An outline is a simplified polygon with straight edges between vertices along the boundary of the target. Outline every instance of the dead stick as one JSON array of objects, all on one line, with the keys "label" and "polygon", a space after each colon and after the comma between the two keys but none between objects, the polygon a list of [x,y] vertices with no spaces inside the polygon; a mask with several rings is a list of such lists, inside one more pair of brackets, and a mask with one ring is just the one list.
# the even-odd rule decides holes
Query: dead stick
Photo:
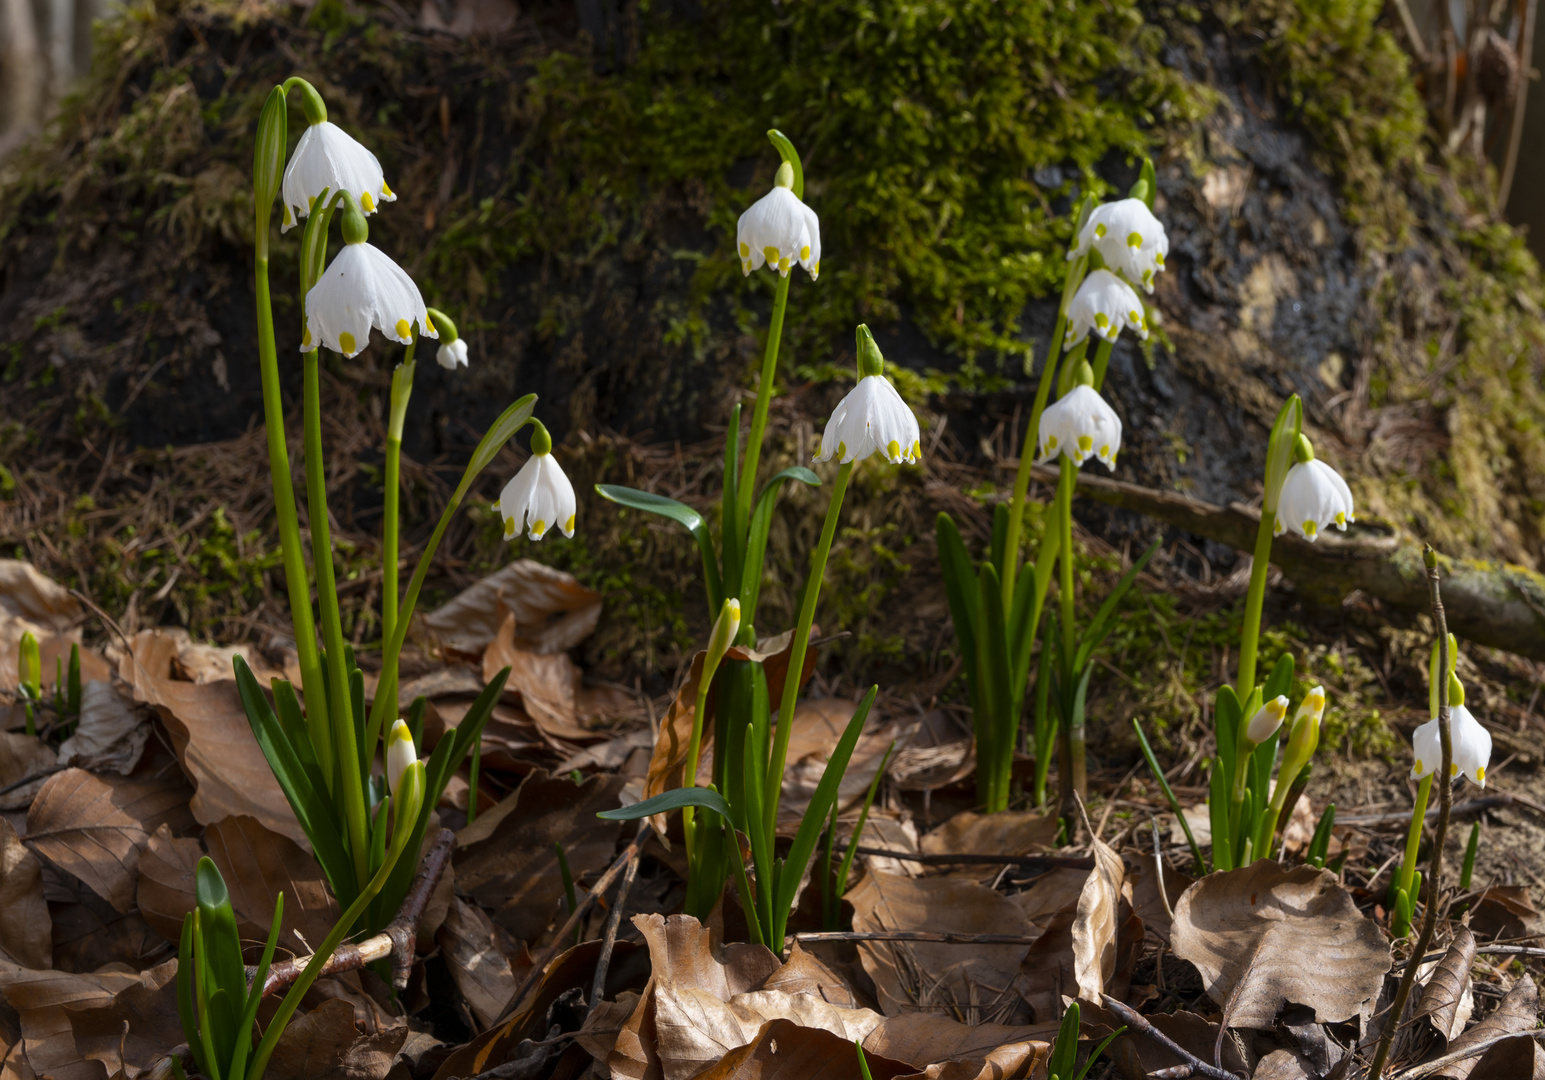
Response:
[{"label": "dead stick", "polygon": [[1033,936],[924,931],[898,931],[803,932],[792,935],[791,940],[801,943],[887,941],[934,943],[969,945],[1031,945],[1038,939]]},{"label": "dead stick", "polygon": [[[1451,784],[1452,750],[1449,696],[1449,637],[1440,591],[1436,551],[1428,544],[1424,550],[1433,619],[1438,640],[1439,655],[1438,676],[1438,714],[1441,756],[1435,783],[1439,787],[1440,811],[1435,830],[1428,881],[1428,896],[1422,929],[1412,955],[1421,956],[1427,952],[1434,936],[1441,906],[1441,875],[1445,841],[1452,803]],[[1369,1074],[1371,1080],[1380,1079],[1420,965],[1407,963],[1385,1023]]]},{"label": "dead stick", "polygon": [[563,943],[569,939],[582,918],[590,908],[612,885],[630,862],[638,855],[653,832],[652,828],[646,824],[630,844],[579,902],[576,907],[548,945],[543,950],[493,1026],[500,1024],[512,1014],[539,980],[549,963],[554,959]]},{"label": "dead stick", "polygon": [[[321,974],[358,969],[389,956],[392,960],[393,984],[399,990],[405,989],[412,964],[417,927],[429,900],[445,870],[456,843],[455,834],[449,829],[442,829],[421,862],[420,868],[397,916],[384,931],[358,944],[342,944],[324,964]],[[313,957],[305,956],[280,962],[271,967],[264,984],[263,995],[267,996],[292,983],[298,978]],[[249,979],[256,973],[248,968]]]},{"label": "dead stick", "polygon": [[1503,1034],[1473,1045],[1444,1055],[1430,1061],[1415,1066],[1394,1076],[1391,1080],[1414,1080],[1419,1077],[1430,1075],[1445,1066],[1482,1053],[1497,1043],[1513,1038],[1524,1037],[1536,1038],[1545,1037],[1545,1028],[1532,1031]]},{"label": "dead stick", "polygon": [[1238,1075],[1214,1066],[1198,1058],[1180,1046],[1151,1024],[1148,1019],[1110,995],[1101,994],[1105,1007],[1126,1025],[1162,1047],[1178,1058],[1192,1070],[1192,1075],[1207,1077],[1211,1080],[1239,1080]]},{"label": "dead stick", "polygon": [[[856,847],[857,854],[885,857],[927,865],[1010,865],[1028,868],[1056,868],[1093,869],[1095,865],[1093,858],[1064,856],[973,854],[941,854],[899,851],[860,845]],[[834,849],[846,851],[847,845],[837,844]]]},{"label": "dead stick", "polygon": [[70,766],[56,765],[25,777],[20,780],[0,788],[0,795],[5,795],[40,780],[44,779],[64,770]]},{"label": "dead stick", "polygon": [[[1492,795],[1471,800],[1452,806],[1450,817],[1462,816],[1500,807],[1514,805],[1515,799],[1504,791]],[[1410,812],[1396,812],[1338,817],[1335,824],[1348,826],[1355,825],[1409,824],[1412,816]],[[1432,807],[1426,811],[1425,818],[1437,819],[1442,807]]]},{"label": "dead stick", "polygon": [[606,979],[627,897],[637,873],[639,862],[639,853],[635,851],[634,855],[629,859],[607,920],[588,1005],[592,1012],[603,997]]}]

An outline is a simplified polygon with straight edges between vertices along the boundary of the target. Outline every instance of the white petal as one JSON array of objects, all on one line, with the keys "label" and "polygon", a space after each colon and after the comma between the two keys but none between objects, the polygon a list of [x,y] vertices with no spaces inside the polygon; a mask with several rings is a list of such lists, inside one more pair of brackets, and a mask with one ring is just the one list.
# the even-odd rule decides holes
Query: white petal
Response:
[{"label": "white petal", "polygon": [[440,366],[449,370],[454,370],[458,367],[468,366],[468,351],[465,339],[459,337],[454,341],[440,345],[437,351],[437,361]]},{"label": "white petal", "polygon": [[814,214],[787,188],[777,186],[742,214],[737,224],[737,250],[745,274],[768,263],[785,277],[795,263],[805,264],[812,277],[818,275],[819,253],[819,226]]},{"label": "white petal", "polygon": [[1294,464],[1284,480],[1279,498],[1275,524],[1278,531],[1285,529],[1313,542],[1324,529],[1334,526],[1344,531],[1347,523],[1355,520],[1351,493],[1343,478],[1332,467],[1317,459]]},{"label": "white petal", "polygon": [[381,167],[375,155],[333,123],[325,121],[307,127],[287,165],[282,186],[282,198],[286,210],[281,228],[283,232],[309,214],[312,200],[320,196],[324,189],[334,194],[341,190],[351,192],[365,214],[372,214],[381,202],[395,201],[396,196],[385,183]]},{"label": "white petal", "polygon": [[822,434],[816,461],[827,461],[836,455],[843,464],[867,458],[878,450],[891,463],[914,462],[920,458],[920,432],[915,416],[891,383],[882,376],[866,376],[839,403]]},{"label": "white petal", "polygon": [[525,528],[530,539],[541,540],[555,525],[568,537],[573,536],[576,501],[572,485],[551,454],[532,454],[503,490],[496,508],[504,518],[504,536],[511,540]]},{"label": "white petal", "polygon": [[306,325],[301,350],[306,352],[320,344],[351,357],[367,346],[372,325],[386,336],[404,344],[410,342],[413,323],[419,324],[421,336],[436,337],[420,292],[409,276],[390,258],[368,243],[346,244],[306,297]]},{"label": "white petal", "polygon": [[1451,709],[1451,734],[1454,768],[1479,786],[1484,787],[1492,746],[1492,739],[1489,733],[1476,719],[1464,705]]},{"label": "white petal", "polygon": [[1095,457],[1109,469],[1113,469],[1121,446],[1122,424],[1116,413],[1092,387],[1080,384],[1043,411],[1038,435],[1041,445],[1040,462],[1049,461],[1062,453],[1076,465],[1082,465],[1089,457]]},{"label": "white petal", "polygon": [[1144,341],[1148,335],[1142,303],[1131,286],[1108,270],[1098,268],[1087,275],[1069,305],[1064,348],[1068,348],[1085,338],[1090,331],[1113,342],[1122,328],[1130,328]]},{"label": "white petal", "polygon": [[1412,779],[1419,779],[1433,772],[1441,762],[1441,749],[1438,719],[1432,719],[1418,727],[1413,736],[1413,748],[1415,759],[1411,773]]},{"label": "white petal", "polygon": [[1129,198],[1099,205],[1091,214],[1070,257],[1084,254],[1092,247],[1098,250],[1107,266],[1133,284],[1152,292],[1154,274],[1164,268],[1164,259],[1168,253],[1168,240],[1163,226],[1148,208],[1144,200]]}]

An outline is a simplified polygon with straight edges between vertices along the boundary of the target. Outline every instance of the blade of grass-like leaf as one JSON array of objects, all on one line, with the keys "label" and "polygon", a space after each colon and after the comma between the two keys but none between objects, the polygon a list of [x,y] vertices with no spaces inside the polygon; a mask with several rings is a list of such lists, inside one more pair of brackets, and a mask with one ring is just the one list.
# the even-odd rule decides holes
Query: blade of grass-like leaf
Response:
[{"label": "blade of grass-like leaf", "polygon": [[[867,791],[856,825],[839,868],[836,881],[836,896],[839,901],[845,892],[852,863],[856,854],[869,813],[888,764],[896,745],[895,740],[892,740]],[[833,812],[837,809],[834,803]]]},{"label": "blade of grass-like leaf", "polygon": [[687,806],[712,810],[726,821],[732,823],[730,808],[721,795],[711,788],[697,787],[685,787],[674,789],[640,802],[608,811],[600,812],[597,816],[603,819],[625,821],[667,812]]},{"label": "blade of grass-like leaf", "polygon": [[936,519],[936,534],[940,565],[957,640],[961,651],[962,665],[967,674],[973,706],[977,696],[976,617],[977,577],[953,519],[942,511]]},{"label": "blade of grass-like leaf", "polygon": [[617,485],[599,484],[594,489],[606,499],[624,507],[665,517],[686,527],[698,544],[702,561],[709,602],[710,618],[716,617],[722,606],[724,588],[718,561],[706,523],[698,512],[674,499]]},{"label": "blade of grass-like leaf", "polygon": [[[241,1080],[245,1075],[245,1067],[253,1045],[252,1031],[262,996],[262,991],[276,946],[282,923],[283,907],[283,891],[277,894],[268,937],[253,978],[239,1025],[235,1051],[229,1071],[232,1080]],[[250,1080],[262,1080],[255,1077]]]},{"label": "blade of grass-like leaf", "polygon": [[759,495],[749,526],[747,547],[740,591],[743,624],[754,621],[762,581],[766,547],[777,493],[785,481],[792,480],[811,486],[820,486],[821,481],[813,471],[802,466],[793,466],[783,470],[768,480]]},{"label": "blade of grass-like leaf", "polygon": [[179,946],[176,984],[179,1019],[188,1045],[200,1072],[207,1077],[212,1076],[206,1057],[198,1026],[198,1011],[195,1005],[196,984],[193,939],[195,931],[195,915],[190,911],[184,918],[181,938]]},{"label": "blade of grass-like leaf", "polygon": [[739,597],[742,592],[746,537],[745,533],[746,523],[740,521],[737,481],[740,435],[740,404],[736,403],[732,408],[725,444],[723,486],[721,497],[721,531],[720,542],[723,566],[723,586],[725,595]]},{"label": "blade of grass-like leaf", "polygon": [[1205,864],[1199,846],[1186,819],[1178,800],[1158,763],[1139,721],[1134,717],[1132,721],[1144,759],[1170,805],[1186,836],[1196,863],[1197,875],[1202,877],[1206,872]]},{"label": "blade of grass-like leaf", "polygon": [[1138,560],[1133,563],[1101,605],[1080,642],[1074,661],[1074,670],[1082,670],[1092,653],[1109,633],[1114,624],[1117,607],[1138,576],[1157,551],[1162,541],[1161,537],[1154,541]]}]

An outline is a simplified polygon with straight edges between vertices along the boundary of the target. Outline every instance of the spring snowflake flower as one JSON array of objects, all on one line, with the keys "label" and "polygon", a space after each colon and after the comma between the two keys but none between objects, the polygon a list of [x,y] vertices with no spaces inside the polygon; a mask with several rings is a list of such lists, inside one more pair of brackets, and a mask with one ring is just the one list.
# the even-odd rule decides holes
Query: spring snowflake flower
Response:
[{"label": "spring snowflake flower", "polygon": [[351,358],[367,345],[372,325],[387,337],[405,345],[412,341],[412,327],[416,321],[423,336],[438,337],[417,285],[392,259],[367,242],[347,242],[305,298],[306,326],[300,351],[309,352],[320,344]]},{"label": "spring snowflake flower", "polygon": [[815,461],[826,461],[835,456],[843,464],[864,459],[878,451],[892,464],[913,464],[920,460],[920,430],[915,416],[889,381],[881,374],[864,376],[836,407],[822,435]]},{"label": "spring snowflake flower", "polygon": [[441,344],[437,351],[437,362],[443,368],[450,370],[468,366],[468,351],[466,341],[459,337],[452,341]]},{"label": "spring snowflake flower", "polygon": [[1142,199],[1129,198],[1096,206],[1080,233],[1077,244],[1068,254],[1069,261],[1084,255],[1092,248],[1099,252],[1108,267],[1120,274],[1130,283],[1152,293],[1155,273],[1164,269],[1168,248],[1168,240],[1163,226]]},{"label": "spring snowflake flower", "polygon": [[309,125],[301,137],[285,171],[282,187],[283,209],[282,231],[286,231],[309,214],[315,201],[325,189],[331,193],[342,191],[352,194],[365,215],[374,213],[379,203],[395,201],[397,197],[385,182],[381,166],[375,155],[337,126],[325,120]]},{"label": "spring snowflake flower", "polygon": [[[1492,746],[1492,737],[1464,705],[1456,705],[1450,711],[1451,752],[1451,778],[1463,774],[1480,787],[1484,787]],[[1441,764],[1441,737],[1437,718],[1421,725],[1413,735],[1414,763],[1410,776],[1414,779],[1425,777]]]},{"label": "spring snowflake flower", "polygon": [[1069,348],[1092,332],[1113,343],[1123,328],[1130,328],[1143,340],[1147,340],[1148,332],[1142,303],[1130,285],[1108,270],[1098,269],[1089,273],[1078,289],[1068,309],[1064,349]]},{"label": "spring snowflake flower", "polygon": [[1116,413],[1091,386],[1081,383],[1043,411],[1039,428],[1040,451],[1037,461],[1045,464],[1061,453],[1079,467],[1090,457],[1094,457],[1112,471],[1121,446],[1122,424]]},{"label": "spring snowflake flower", "polygon": [[1263,705],[1251,719],[1247,726],[1246,737],[1251,743],[1257,746],[1265,742],[1279,730],[1290,703],[1288,697],[1279,695]]},{"label": "spring snowflake flower", "polygon": [[816,214],[793,193],[792,186],[792,169],[786,163],[779,168],[773,189],[740,216],[737,228],[737,249],[745,276],[767,264],[785,278],[796,261],[808,272],[812,280],[818,279],[821,254],[819,222]]},{"label": "spring snowflake flower", "polygon": [[386,768],[389,790],[394,793],[398,790],[403,774],[417,759],[417,753],[410,729],[404,720],[399,718],[394,723],[389,733],[386,760]]},{"label": "spring snowflake flower", "polygon": [[556,524],[567,538],[574,534],[577,503],[572,484],[550,452],[550,440],[545,453],[538,450],[538,440],[534,437],[532,453],[525,464],[504,488],[495,507],[504,519],[504,536],[511,540],[524,528],[530,540],[541,540]]},{"label": "spring snowflake flower", "polygon": [[1294,464],[1283,481],[1274,524],[1274,534],[1292,531],[1312,542],[1316,540],[1320,532],[1332,525],[1345,532],[1347,523],[1355,521],[1352,495],[1345,481],[1335,470],[1317,459],[1311,457]]}]

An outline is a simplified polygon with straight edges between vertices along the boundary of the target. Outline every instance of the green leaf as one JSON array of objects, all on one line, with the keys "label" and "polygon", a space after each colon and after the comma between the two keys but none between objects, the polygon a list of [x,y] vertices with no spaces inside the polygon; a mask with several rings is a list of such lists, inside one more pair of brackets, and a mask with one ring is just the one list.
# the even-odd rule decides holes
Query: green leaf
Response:
[{"label": "green leaf", "polygon": [[503,447],[532,416],[537,398],[536,394],[527,394],[512,404],[494,422],[486,432],[471,456],[455,495],[458,501],[469,488],[477,476],[493,459]]},{"label": "green leaf", "polygon": [[1141,572],[1157,551],[1162,541],[1162,536],[1155,540],[1143,554],[1125,573],[1097,611],[1088,629],[1082,637],[1074,661],[1074,671],[1083,670],[1091,654],[1103,641],[1113,627],[1118,606]]},{"label": "green leaf", "polygon": [[728,805],[722,796],[711,788],[697,787],[684,787],[670,790],[652,798],[627,806],[608,811],[600,812],[597,816],[603,819],[623,821],[639,819],[689,806],[711,810],[718,814],[727,822],[732,822],[732,815]]},{"label": "green leaf", "polygon": [[1236,749],[1236,741],[1244,711],[1233,687],[1222,685],[1215,695],[1214,714],[1214,723],[1217,746],[1217,755],[1222,765],[1225,779],[1232,781]]},{"label": "green leaf", "polygon": [[967,675],[969,692],[973,710],[980,695],[977,687],[976,626],[978,592],[975,581],[976,575],[957,528],[949,514],[941,511],[936,520],[936,536],[941,570],[964,669]]},{"label": "green leaf", "polygon": [[658,515],[677,522],[689,530],[698,544],[703,564],[711,617],[716,617],[722,606],[723,588],[718,561],[706,523],[697,511],[674,499],[617,485],[601,484],[594,488],[602,497],[627,508]]},{"label": "green leaf", "polygon": [[1264,686],[1263,701],[1280,696],[1287,696],[1291,694],[1295,665],[1294,656],[1289,653],[1279,658]]},{"label": "green leaf", "polygon": [[[262,991],[276,947],[282,923],[283,909],[283,891],[277,894],[268,937],[258,965],[255,970],[239,1025],[235,1051],[228,1074],[235,1080],[240,1080],[244,1077],[247,1060],[252,1048],[251,1032],[262,997]],[[262,1080],[256,1076],[250,1080]]]},{"label": "green leaf", "polygon": [[771,477],[758,496],[749,527],[747,548],[741,582],[742,624],[753,622],[761,588],[766,548],[777,492],[785,481],[792,480],[812,486],[821,486],[820,478],[811,470],[802,466],[792,466]]},{"label": "green leaf", "polygon": [[1199,845],[1194,836],[1191,827],[1184,814],[1180,804],[1154,754],[1139,721],[1134,717],[1132,721],[1139,743],[1142,754],[1153,776],[1159,785],[1188,840],[1195,861],[1197,877],[1206,874],[1206,866]]},{"label": "green leaf", "polygon": [[796,197],[803,200],[804,188],[804,178],[801,159],[789,139],[776,129],[770,129],[766,135],[778,151],[782,160],[789,163],[793,172],[793,185],[792,190]]},{"label": "green leaf", "polygon": [[200,940],[195,943],[208,958],[216,988],[240,994],[244,1002],[246,994],[246,983],[239,935],[227,887],[214,863],[205,855],[198,862],[195,875],[195,898],[200,911]]},{"label": "green leaf", "polygon": [[1002,579],[1005,562],[1005,548],[1009,517],[1009,508],[1007,504],[999,502],[994,508],[990,540],[990,549],[989,560]]},{"label": "green leaf", "polygon": [[737,467],[739,459],[740,427],[740,404],[736,403],[732,408],[725,443],[723,487],[721,498],[721,546],[725,594],[740,597],[743,591],[743,572],[746,565],[745,554],[745,524],[739,520],[739,511]]},{"label": "green leaf", "polygon": [[1061,1021],[1054,1043],[1048,1069],[1050,1074],[1067,1080],[1071,1079],[1076,1060],[1080,1023],[1080,1007],[1076,1001],[1069,1005]]},{"label": "green leaf", "polygon": [[194,928],[195,920],[193,912],[185,914],[179,947],[176,977],[177,1002],[180,1022],[188,1045],[198,1067],[198,1071],[208,1078],[214,1075],[205,1057],[200,1037],[194,997],[195,991]]},{"label": "green leaf", "polygon": [[1212,838],[1213,871],[1226,871],[1234,868],[1233,849],[1230,839],[1229,785],[1223,769],[1215,763],[1210,780],[1208,807]]}]

